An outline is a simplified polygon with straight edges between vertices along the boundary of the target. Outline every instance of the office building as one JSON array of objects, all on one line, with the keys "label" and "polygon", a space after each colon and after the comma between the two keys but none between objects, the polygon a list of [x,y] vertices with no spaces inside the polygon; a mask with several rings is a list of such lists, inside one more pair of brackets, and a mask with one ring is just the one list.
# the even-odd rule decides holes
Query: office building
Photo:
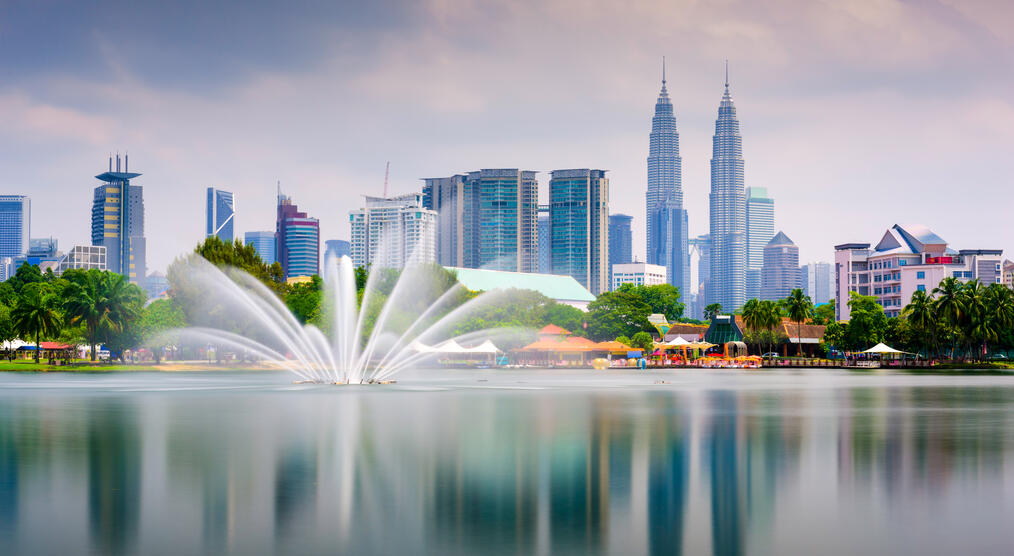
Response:
[{"label": "office building", "polygon": [[325,243],[325,261],[330,258],[340,259],[343,256],[351,258],[351,243],[346,240],[327,240]]},{"label": "office building", "polygon": [[278,194],[275,241],[276,239],[275,253],[278,261],[281,265],[285,279],[313,276],[319,274],[320,245],[319,240],[319,223],[317,219],[310,217],[304,212],[300,212],[297,205],[292,202],[290,197]]},{"label": "office building", "polygon": [[760,298],[760,277],[761,269],[764,263],[764,248],[774,235],[774,200],[767,196],[767,188],[749,187],[746,191],[746,222],[747,244],[747,272],[746,277],[747,299]]},{"label": "office building", "polygon": [[543,274],[552,274],[551,255],[550,218],[548,205],[540,205],[537,216],[537,239],[538,259],[537,272]]},{"label": "office building", "polygon": [[787,298],[793,289],[801,288],[798,247],[783,232],[779,232],[765,245],[763,253],[763,264],[761,272],[761,299],[766,300],[778,301]]},{"label": "office building", "polygon": [[91,233],[92,245],[106,247],[107,270],[124,275],[131,282],[143,287],[146,274],[146,242],[144,232],[144,217],[143,186],[132,185],[130,181],[142,174],[129,172],[127,155],[122,158],[122,170],[120,155],[115,155],[115,169],[111,156],[108,171],[95,177],[103,183],[94,189]]},{"label": "office building", "polygon": [[609,290],[608,248],[608,215],[609,182],[604,170],[592,169],[566,169],[552,171],[549,186],[550,230],[551,242],[550,246],[552,274],[572,276],[595,295]]},{"label": "office building", "polygon": [[423,208],[423,194],[413,193],[388,198],[365,196],[365,207],[350,212],[351,259],[355,266],[392,268],[399,269],[410,263],[436,262],[436,251],[437,211]]},{"label": "office building", "polygon": [[670,283],[678,288],[682,295],[691,291],[691,278],[690,274],[691,258],[688,235],[688,218],[687,211],[676,201],[674,196],[656,205],[653,221],[654,229],[648,232],[658,240],[654,243],[660,250],[653,258],[657,264],[664,266]]},{"label": "office building", "polygon": [[16,257],[26,254],[28,250],[31,230],[31,203],[30,198],[24,195],[0,195],[0,258],[7,257]]},{"label": "office building", "polygon": [[425,178],[421,206],[438,214],[436,239],[439,262],[446,266],[473,268],[486,268],[508,271],[533,272],[538,268],[537,219],[538,186],[534,171],[507,169],[487,169],[441,178]]},{"label": "office building", "polygon": [[222,190],[208,187],[206,202],[206,237],[215,236],[228,243],[232,243],[234,239],[234,224],[235,206],[234,193]]},{"label": "office building", "polygon": [[107,254],[105,246],[83,245],[76,245],[69,250],[66,254],[59,258],[58,268],[53,272],[58,275],[62,275],[66,270],[77,269],[87,270],[94,269],[102,271],[107,270]]},{"label": "office building", "polygon": [[802,266],[801,271],[802,278],[801,279],[804,293],[810,297],[814,304],[822,304],[833,300],[832,271],[832,265],[827,262],[813,262]]},{"label": "office building", "polygon": [[1010,288],[1014,289],[1014,262],[1007,260],[1005,260],[1002,265],[1002,280],[1005,285]]},{"label": "office building", "polygon": [[932,292],[944,278],[953,277],[963,282],[977,280],[984,286],[1002,282],[1003,250],[985,249],[971,249],[956,251],[950,248],[945,240],[923,225],[895,225],[884,233],[879,242],[871,247],[871,243],[846,243],[835,246],[835,275],[836,319],[847,320],[851,317],[848,302],[850,292],[876,297],[888,317],[898,317],[916,291]]},{"label": "office building", "polygon": [[709,301],[721,304],[723,311],[731,313],[741,307],[746,302],[746,271],[747,263],[746,214],[744,180],[744,161],[742,155],[742,142],[736,110],[729,90],[728,75],[726,71],[726,83],[716,122],[711,163],[710,219],[711,263]]},{"label": "office building", "polygon": [[[673,239],[670,235],[659,231],[665,227],[656,222],[661,210],[665,210],[664,215],[673,222],[680,222],[685,216],[675,215],[667,217],[672,210],[677,213],[683,209],[682,164],[679,152],[679,137],[673,107],[667,91],[664,60],[663,61],[661,89],[656,101],[649,141],[649,155],[647,159],[646,224],[647,245],[646,250],[648,264],[658,264],[669,267],[674,266],[665,260],[680,261],[689,253],[685,234],[675,246],[668,243]],[[681,287],[679,281],[673,281],[674,275],[670,273],[670,282]],[[663,209],[667,202],[670,208]]]},{"label": "office building", "polygon": [[666,269],[662,266],[639,262],[632,262],[613,265],[612,270],[612,280],[611,289],[615,291],[621,284],[646,285],[655,285],[667,283]]},{"label": "office building", "polygon": [[260,257],[265,264],[270,265],[276,262],[276,243],[275,232],[271,231],[252,231],[244,233],[244,244],[253,246]]},{"label": "office building", "polygon": [[[632,217],[624,214],[613,214],[609,216],[609,230],[608,234],[609,244],[609,260],[608,265],[611,273],[614,265],[619,264],[627,264],[633,262],[632,243],[632,234],[631,227]],[[610,277],[610,284],[613,283],[612,277]]]}]

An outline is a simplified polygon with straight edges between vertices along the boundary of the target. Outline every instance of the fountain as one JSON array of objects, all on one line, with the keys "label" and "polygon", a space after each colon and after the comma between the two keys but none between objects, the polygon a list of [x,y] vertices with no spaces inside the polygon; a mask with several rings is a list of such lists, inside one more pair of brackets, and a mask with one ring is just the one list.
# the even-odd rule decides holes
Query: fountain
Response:
[{"label": "fountain", "polygon": [[447,274],[431,263],[407,265],[400,273],[382,267],[371,272],[359,300],[354,267],[349,257],[325,260],[324,285],[320,306],[322,327],[301,323],[280,298],[256,277],[236,268],[220,268],[195,255],[177,262],[182,284],[174,284],[178,300],[191,305],[190,313],[199,315],[200,325],[169,331],[175,341],[216,345],[248,354],[298,375],[300,383],[335,384],[387,384],[396,373],[433,355],[443,343],[473,344],[494,338],[508,339],[522,333],[516,328],[469,330],[459,329],[474,312],[505,300],[511,292],[498,290],[475,295],[456,282],[448,284]]}]

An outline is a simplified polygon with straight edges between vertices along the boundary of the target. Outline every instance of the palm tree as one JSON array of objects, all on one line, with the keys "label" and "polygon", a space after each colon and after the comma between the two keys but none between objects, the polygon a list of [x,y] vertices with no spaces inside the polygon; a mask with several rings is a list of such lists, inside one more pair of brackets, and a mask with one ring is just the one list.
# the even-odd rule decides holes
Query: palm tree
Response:
[{"label": "palm tree", "polygon": [[991,329],[994,333],[994,340],[999,339],[999,336],[1002,331],[1011,329],[1014,325],[1014,293],[1011,289],[1000,284],[991,284],[986,290],[984,296],[987,318],[990,322]]},{"label": "palm tree", "polygon": [[962,319],[963,329],[967,344],[967,352],[970,356],[973,342],[980,342],[980,351],[994,335],[989,327],[986,304],[984,299],[985,289],[977,279],[964,283],[961,292],[961,296],[963,300],[964,318]]},{"label": "palm tree", "polygon": [[801,337],[801,326],[806,320],[812,316],[813,310],[813,304],[809,296],[806,296],[801,289],[795,288],[783,302],[789,317],[797,326],[797,340],[798,354],[802,356]]},{"label": "palm tree", "polygon": [[87,339],[91,348],[91,360],[95,361],[99,333],[106,330],[111,331],[121,330],[130,320],[138,317],[138,308],[143,302],[143,294],[122,275],[114,273],[91,270],[84,273],[74,275],[70,284],[65,291],[64,311],[70,325],[85,325]]},{"label": "palm tree", "polygon": [[[933,291],[937,315],[949,326],[956,329],[960,329],[965,312],[963,296],[961,295],[962,283],[952,276],[943,279]],[[954,359],[954,343],[952,340],[951,353],[951,359]]]},{"label": "palm tree", "polygon": [[[760,302],[756,299],[749,299],[744,305],[741,310],[744,324],[747,329],[757,333],[762,327],[763,315],[760,313],[762,308]],[[759,337],[757,344],[761,344]]]},{"label": "palm tree", "polygon": [[768,300],[760,302],[759,310],[760,316],[759,321],[761,326],[767,331],[768,347],[767,353],[772,350],[771,341],[773,337],[773,329],[781,324],[782,320],[781,310],[777,302]]},{"label": "palm tree", "polygon": [[935,307],[932,299],[924,291],[918,290],[913,293],[910,303],[904,309],[902,314],[913,327],[923,332],[930,332],[933,344],[935,347],[935,330],[936,316]]},{"label": "palm tree", "polygon": [[704,309],[703,315],[704,319],[710,321],[714,319],[717,315],[721,313],[722,309],[721,304],[717,303],[712,303],[707,305]]},{"label": "palm tree", "polygon": [[42,336],[50,337],[58,334],[60,326],[60,317],[57,307],[57,299],[55,294],[50,291],[46,285],[39,283],[25,285],[11,314],[11,318],[16,332],[20,335],[30,338],[34,337],[36,345],[35,363],[39,364],[41,348],[40,341]]}]

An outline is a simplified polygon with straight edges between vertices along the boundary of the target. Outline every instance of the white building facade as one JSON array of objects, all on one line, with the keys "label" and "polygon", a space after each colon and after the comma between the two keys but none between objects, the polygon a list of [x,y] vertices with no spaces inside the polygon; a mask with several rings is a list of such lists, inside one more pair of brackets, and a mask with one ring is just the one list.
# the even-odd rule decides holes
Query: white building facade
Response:
[{"label": "white building facade", "polygon": [[71,269],[81,269],[85,270],[94,269],[102,271],[107,270],[107,252],[105,246],[97,245],[77,245],[72,248],[60,260],[54,273],[59,276],[64,272]]},{"label": "white building facade", "polygon": [[910,301],[915,291],[923,291],[930,295],[944,278],[954,277],[963,282],[977,280],[985,286],[995,283],[1002,283],[1002,250],[954,250],[948,247],[947,242],[924,226],[912,225],[896,225],[886,231],[876,246],[866,243],[847,243],[836,246],[834,276],[837,320],[849,320],[850,312],[848,305],[849,291],[876,297],[888,317],[897,317]]},{"label": "white building facade", "polygon": [[350,212],[350,224],[351,258],[355,266],[369,267],[374,266],[400,269],[410,263],[436,262],[437,211],[423,208],[423,201],[421,192],[386,198],[365,196],[366,202],[364,207]]},{"label": "white building facade", "polygon": [[666,267],[659,265],[650,264],[641,262],[633,262],[635,263],[618,264],[612,265],[612,285],[611,290],[615,291],[623,284],[629,283],[635,285],[655,285],[667,283]]}]

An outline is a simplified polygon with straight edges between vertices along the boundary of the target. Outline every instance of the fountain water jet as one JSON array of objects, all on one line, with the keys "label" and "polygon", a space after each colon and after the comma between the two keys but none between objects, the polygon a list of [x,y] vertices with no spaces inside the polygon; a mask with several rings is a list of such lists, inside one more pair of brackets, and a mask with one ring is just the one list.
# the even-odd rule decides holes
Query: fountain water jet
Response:
[{"label": "fountain water jet", "polygon": [[447,274],[432,264],[411,264],[398,274],[385,268],[370,273],[360,302],[352,263],[348,256],[325,261],[324,284],[320,305],[321,319],[328,333],[311,324],[302,325],[285,304],[264,284],[246,272],[235,268],[220,269],[196,255],[181,261],[181,284],[173,284],[182,302],[192,304],[190,313],[198,315],[202,325],[171,331],[178,340],[212,344],[249,354],[296,374],[302,382],[326,384],[367,384],[389,382],[394,374],[433,355],[417,348],[420,343],[434,345],[453,340],[457,342],[480,342],[495,336],[503,338],[519,334],[518,329],[501,328],[473,331],[452,337],[456,328],[477,311],[504,301],[510,294],[499,289],[473,297],[459,282],[448,286]]}]

